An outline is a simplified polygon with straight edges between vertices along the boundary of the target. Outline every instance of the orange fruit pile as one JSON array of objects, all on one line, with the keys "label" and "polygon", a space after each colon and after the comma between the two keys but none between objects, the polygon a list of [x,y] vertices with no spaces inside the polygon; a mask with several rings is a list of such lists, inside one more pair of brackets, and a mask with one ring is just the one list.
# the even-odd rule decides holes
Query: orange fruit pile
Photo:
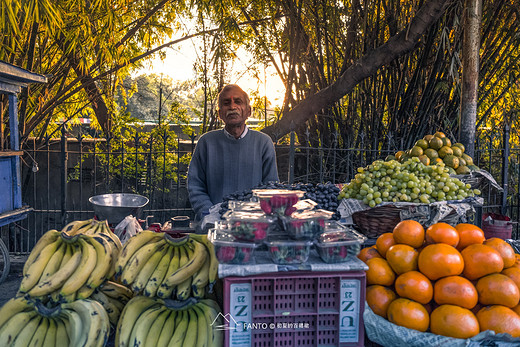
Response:
[{"label": "orange fruit pile", "polygon": [[375,246],[362,249],[358,257],[370,267],[366,272],[367,287],[366,300],[373,312],[395,324],[423,332],[428,331],[440,335],[457,338],[470,338],[485,330],[491,330],[497,333],[507,333],[514,337],[520,337],[520,257],[507,242],[498,238],[485,239],[483,230],[474,225],[462,223],[453,227],[445,223],[437,223],[424,230],[420,223],[410,220],[406,220],[399,223],[392,232],[380,235]]}]

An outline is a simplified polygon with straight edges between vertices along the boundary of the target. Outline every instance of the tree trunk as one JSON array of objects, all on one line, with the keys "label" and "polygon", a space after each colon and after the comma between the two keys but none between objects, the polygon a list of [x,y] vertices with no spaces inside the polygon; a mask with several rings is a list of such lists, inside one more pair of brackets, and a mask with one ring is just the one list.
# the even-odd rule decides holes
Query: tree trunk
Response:
[{"label": "tree trunk", "polygon": [[462,86],[459,135],[459,141],[465,146],[467,155],[474,156],[475,131],[477,111],[478,90],[479,80],[479,61],[480,39],[480,28],[482,12],[482,0],[466,0],[464,12],[464,27],[462,57]]},{"label": "tree trunk", "polygon": [[433,0],[425,3],[418,11],[407,27],[379,47],[367,54],[346,70],[334,83],[305,99],[282,117],[279,121],[263,130],[276,141],[290,131],[292,121],[297,127],[322,110],[327,108],[347,94],[359,83],[366,78],[373,75],[381,67],[413,49],[426,30],[442,16],[450,1],[446,0]]}]

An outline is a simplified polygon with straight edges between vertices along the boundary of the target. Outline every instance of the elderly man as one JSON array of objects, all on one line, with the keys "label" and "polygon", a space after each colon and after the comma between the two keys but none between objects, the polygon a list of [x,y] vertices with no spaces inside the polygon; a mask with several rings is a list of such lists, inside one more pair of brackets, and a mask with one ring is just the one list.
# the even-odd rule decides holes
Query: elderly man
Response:
[{"label": "elderly man", "polygon": [[198,220],[208,213],[211,206],[222,201],[223,197],[237,191],[249,189],[261,183],[278,180],[275,151],[272,140],[268,135],[248,128],[245,123],[251,112],[249,97],[238,85],[230,84],[223,88],[218,97],[218,110],[219,116],[225,124],[224,129],[210,131],[202,136],[199,139],[189,166],[188,175],[188,182],[189,198]]}]

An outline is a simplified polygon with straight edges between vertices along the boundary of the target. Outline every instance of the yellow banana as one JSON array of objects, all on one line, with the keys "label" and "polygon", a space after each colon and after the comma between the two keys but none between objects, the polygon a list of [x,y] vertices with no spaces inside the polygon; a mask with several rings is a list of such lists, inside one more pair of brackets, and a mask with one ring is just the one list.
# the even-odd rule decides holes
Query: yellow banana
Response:
[{"label": "yellow banana", "polygon": [[84,326],[83,333],[86,337],[85,343],[87,346],[102,347],[107,339],[110,329],[110,324],[108,315],[101,305],[97,301],[85,299],[87,300],[77,300],[69,304],[63,305],[73,311],[77,312]]},{"label": "yellow banana", "polygon": [[206,235],[190,234],[190,237],[197,241],[205,245],[207,251],[210,258],[209,271],[208,269],[209,291],[210,293],[213,292],[213,287],[216,282],[218,273],[218,265],[219,265],[213,245]]},{"label": "yellow banana", "polygon": [[184,265],[174,274],[163,281],[163,284],[170,286],[181,283],[198,271],[207,259],[208,256],[205,248],[200,242],[195,242],[195,248],[193,257],[188,263]]},{"label": "yellow banana", "polygon": [[115,306],[120,312],[123,310],[126,303],[120,301],[112,298],[105,295],[111,304]]},{"label": "yellow banana", "polygon": [[[201,308],[204,306],[206,307],[206,311],[211,313],[212,323],[217,319],[217,322],[212,326],[221,325],[223,320],[217,315],[222,311],[216,301],[208,299],[204,299],[200,300],[199,304]],[[211,346],[223,346],[223,331],[219,330],[213,329],[213,337]]]},{"label": "yellow banana", "polygon": [[157,346],[158,341],[160,337],[161,330],[162,330],[166,320],[170,314],[170,310],[165,308],[156,318],[153,323],[149,328],[146,338],[143,342],[142,346]]},{"label": "yellow banana", "polygon": [[95,249],[96,255],[96,265],[91,273],[85,283],[86,290],[78,292],[78,299],[84,299],[89,297],[91,293],[88,289],[92,290],[96,288],[102,284],[109,272],[112,261],[112,256],[111,247],[107,240],[101,237],[96,236],[92,236],[85,240]]},{"label": "yellow banana", "polygon": [[90,220],[77,221],[73,221],[69,223],[60,231],[65,232],[66,232],[70,235],[75,235],[80,232],[81,232],[82,229],[87,228],[92,224],[93,220],[94,219],[88,219]]},{"label": "yellow banana", "polygon": [[125,266],[121,275],[121,281],[124,285],[128,285],[132,284],[139,273],[153,254],[155,254],[158,250],[164,246],[165,242],[163,239],[159,239],[158,241],[149,243],[144,246],[140,249],[136,251],[129,261],[127,265]]},{"label": "yellow banana", "polygon": [[201,299],[205,297],[206,291],[206,286],[196,286],[192,285],[192,295],[193,297]]},{"label": "yellow banana", "polygon": [[101,231],[99,231],[103,234],[105,234],[112,239],[118,251],[121,251],[123,247],[120,240],[118,236],[113,233],[108,224],[108,222],[107,220],[99,222],[101,223]]},{"label": "yellow banana", "polygon": [[62,312],[63,316],[63,320],[67,329],[67,334],[69,338],[70,346],[83,346],[87,343],[86,325],[87,323],[83,323],[81,317],[75,310],[71,309],[64,309]]},{"label": "yellow banana", "polygon": [[15,314],[6,321],[0,328],[0,346],[10,346],[20,333],[23,328],[34,318],[38,315],[34,309],[30,311],[25,311],[19,312]]},{"label": "yellow banana", "polygon": [[206,346],[211,346],[220,347],[221,345],[222,344],[217,345],[213,342],[214,340],[214,327],[219,324],[214,322],[217,317],[218,313],[215,314],[213,309],[208,306],[204,305],[200,303],[198,303],[194,306],[196,306],[198,310],[198,313],[202,313],[204,315],[207,325],[207,342]]},{"label": "yellow banana", "polygon": [[69,278],[74,272],[80,263],[82,256],[79,246],[75,245],[74,244],[75,250],[73,255],[70,259],[62,268],[48,278],[43,282],[34,287],[28,292],[29,296],[37,297],[49,294],[61,287]]},{"label": "yellow banana", "polygon": [[135,323],[139,317],[142,312],[157,304],[156,298],[154,299],[142,296],[136,296],[128,302],[121,314],[116,330],[115,343],[116,346],[128,346],[131,333],[133,329]]},{"label": "yellow banana", "polygon": [[209,281],[209,276],[208,278],[210,266],[210,261],[205,261],[201,268],[193,275],[193,280],[191,285],[199,287],[203,287],[207,285]]},{"label": "yellow banana", "polygon": [[188,326],[186,330],[186,334],[184,340],[182,344],[183,347],[193,347],[197,346],[197,343],[201,333],[198,329],[198,318],[196,313],[193,309],[193,307],[186,310],[188,314]]},{"label": "yellow banana", "polygon": [[[167,310],[169,314],[166,319],[163,326],[158,335],[157,343],[150,345],[150,346],[163,347],[167,347],[171,339],[176,328],[175,324],[177,315],[181,315],[180,311],[171,310]],[[147,343],[146,346],[149,346]]]},{"label": "yellow banana", "polygon": [[160,285],[165,276],[172,258],[174,251],[174,247],[168,245],[165,247],[165,251],[161,259],[153,272],[148,280],[143,292],[144,296],[155,296]]},{"label": "yellow banana", "polygon": [[49,327],[49,319],[46,317],[42,317],[39,323],[29,344],[24,346],[31,347],[39,347],[43,346],[43,343],[45,339],[47,331]]},{"label": "yellow banana", "polygon": [[72,244],[69,244],[65,243],[66,245],[65,251],[61,262],[59,267],[61,268],[69,261],[73,254],[75,248],[74,248]]},{"label": "yellow banana", "polygon": [[26,293],[30,290],[37,284],[40,279],[47,264],[53,255],[61,244],[61,240],[56,239],[54,242],[49,244],[41,250],[41,252],[34,258],[34,262],[23,273],[23,278],[21,282],[19,291],[22,293]]},{"label": "yellow banana", "polygon": [[14,341],[10,346],[17,347],[28,347],[32,338],[35,334],[40,322],[44,318],[37,313],[26,325],[22,327]]},{"label": "yellow banana", "polygon": [[127,287],[115,282],[110,281],[106,281],[100,286],[99,290],[109,297],[120,301],[125,304],[131,299],[132,299],[134,295],[132,291]]},{"label": "yellow banana", "polygon": [[65,297],[71,295],[80,289],[85,283],[96,266],[96,249],[90,244],[86,240],[91,236],[81,235],[79,242],[81,249],[82,257],[80,263],[77,267],[73,274],[66,280],[62,287],[60,292],[60,296]]},{"label": "yellow banana", "polygon": [[42,345],[43,347],[52,346],[60,346],[60,345],[56,343],[57,331],[57,324],[55,319],[53,318],[48,318],[48,327],[46,335]]},{"label": "yellow banana", "polygon": [[24,274],[27,273],[28,269],[46,246],[56,241],[60,235],[60,232],[56,230],[49,230],[41,237],[33,248],[26,261],[24,265],[23,272]]},{"label": "yellow banana", "polygon": [[143,290],[151,276],[157,267],[162,258],[166,254],[167,248],[164,243],[163,246],[157,249],[154,254],[151,255],[137,275],[134,280],[131,287],[134,293],[139,293]]},{"label": "yellow banana", "polygon": [[146,230],[145,230],[130,238],[125,244],[120,253],[115,266],[116,274],[119,275],[122,273],[123,269],[130,259],[134,254],[136,252],[150,242],[157,241],[163,238],[161,234]]},{"label": "yellow banana", "polygon": [[51,275],[55,273],[59,268],[62,260],[64,256],[66,248],[67,248],[67,244],[64,243],[60,237],[56,242],[60,243],[56,252],[52,255],[43,271],[42,275],[39,280],[39,282],[41,282],[45,280]]},{"label": "yellow banana", "polygon": [[95,291],[91,296],[90,298],[100,303],[103,307],[107,313],[111,324],[116,325],[119,319],[120,313],[121,313],[120,309],[115,306],[109,299],[106,295],[99,291]]},{"label": "yellow banana", "polygon": [[24,311],[33,310],[34,308],[30,302],[23,297],[19,297],[15,298],[12,298],[3,305],[0,310],[0,330],[2,326],[16,314]]},{"label": "yellow banana", "polygon": [[186,335],[189,322],[189,318],[188,314],[186,310],[181,310],[183,311],[178,312],[176,319],[175,330],[171,339],[168,345],[170,347],[183,346],[184,339]]},{"label": "yellow banana", "polygon": [[184,251],[181,252],[182,248],[175,246],[173,248],[173,252],[171,260],[165,275],[158,288],[157,293],[158,297],[166,298],[170,298],[172,294],[173,290],[173,286],[165,286],[167,285],[162,286],[164,279],[174,274],[177,270],[179,268],[181,253],[184,253]]}]

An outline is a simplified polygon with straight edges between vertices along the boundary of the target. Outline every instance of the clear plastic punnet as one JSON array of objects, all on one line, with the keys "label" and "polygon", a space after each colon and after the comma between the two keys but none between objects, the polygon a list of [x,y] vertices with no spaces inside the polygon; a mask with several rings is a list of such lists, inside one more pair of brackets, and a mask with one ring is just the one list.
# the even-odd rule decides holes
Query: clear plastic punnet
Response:
[{"label": "clear plastic punnet", "polygon": [[248,264],[254,262],[254,251],[256,247],[256,243],[237,241],[233,235],[218,229],[210,229],[208,232],[208,238],[213,244],[218,261],[223,264]]},{"label": "clear plastic punnet", "polygon": [[322,233],[325,229],[326,221],[332,217],[334,213],[323,209],[316,210],[306,210],[299,212],[295,212],[289,216],[281,217],[285,229],[290,236],[295,239],[312,239]]},{"label": "clear plastic punnet", "polygon": [[273,236],[267,238],[266,244],[270,255],[273,262],[277,264],[299,264],[307,262],[313,241],[309,240],[293,240],[287,237],[279,236]]},{"label": "clear plastic punnet", "polygon": [[275,226],[276,219],[261,212],[232,211],[228,211],[223,216],[227,223],[227,232],[233,235],[238,241],[260,242],[264,240]]},{"label": "clear plastic punnet", "polygon": [[272,189],[253,189],[252,192],[254,197],[255,197],[259,200],[261,209],[267,214],[290,215],[296,210],[295,204],[304,196],[305,192],[300,190]]},{"label": "clear plastic punnet", "polygon": [[327,263],[335,263],[348,261],[347,256],[355,256],[359,253],[362,244],[366,241],[366,237],[353,230],[335,222],[331,222],[326,224],[325,231],[318,238],[316,244],[317,251],[322,260]]}]

